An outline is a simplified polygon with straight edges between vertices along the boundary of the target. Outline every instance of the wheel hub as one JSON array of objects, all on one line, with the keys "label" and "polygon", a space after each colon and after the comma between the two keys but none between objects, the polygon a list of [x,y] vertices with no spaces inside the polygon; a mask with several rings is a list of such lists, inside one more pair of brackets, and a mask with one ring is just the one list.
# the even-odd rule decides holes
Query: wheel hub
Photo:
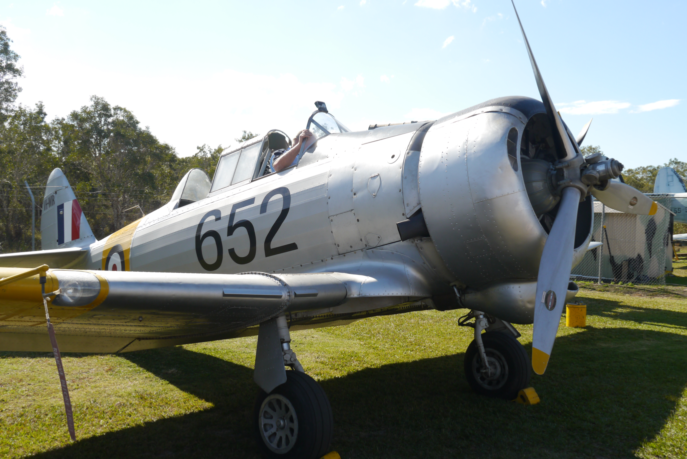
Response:
[{"label": "wheel hub", "polygon": [[473,374],[479,385],[488,390],[498,390],[505,384],[508,378],[508,366],[505,359],[501,353],[493,349],[486,349],[485,351],[487,358],[486,366],[482,363],[482,359],[477,355],[473,360],[472,365]]},{"label": "wheel hub", "polygon": [[293,448],[296,442],[298,434],[298,421],[295,409],[289,400],[283,396],[278,394],[271,394],[264,401],[261,406],[259,417],[259,424],[261,437],[265,445],[272,451],[279,454],[285,454]]}]

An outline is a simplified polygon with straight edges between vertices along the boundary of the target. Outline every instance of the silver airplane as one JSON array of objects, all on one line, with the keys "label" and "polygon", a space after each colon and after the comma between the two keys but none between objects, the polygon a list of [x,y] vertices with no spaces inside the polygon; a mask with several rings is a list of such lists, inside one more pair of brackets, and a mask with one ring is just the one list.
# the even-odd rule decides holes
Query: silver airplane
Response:
[{"label": "silver airplane", "polygon": [[[670,167],[663,167],[658,171],[654,187],[654,192],[647,195],[655,201],[660,203],[671,210],[674,215],[674,222],[683,223],[687,223],[687,192],[684,181],[674,169]],[[673,236],[673,240],[682,242],[687,241],[687,234],[677,234]]]},{"label": "silver airplane", "polygon": [[[479,394],[513,400],[530,382],[530,368],[543,375],[549,361],[563,309],[578,290],[569,280],[572,266],[580,262],[590,242],[593,223],[592,195],[610,207],[634,214],[654,214],[657,204],[636,189],[610,180],[620,175],[622,164],[599,155],[583,158],[578,149],[586,131],[575,139],[556,111],[520,23],[542,102],[521,96],[494,99],[434,121],[384,126],[352,133],[320,103],[305,125],[315,134],[302,148],[297,164],[273,174],[269,166],[272,151],[292,145],[289,136],[277,129],[222,156],[213,180],[197,168],[185,174],[168,204],[102,240],[96,240],[64,174],[58,168],[51,173],[43,202],[42,251],[0,255],[0,351],[47,351],[54,349],[41,323],[45,323],[44,299],[62,351],[89,353],[119,353],[257,334],[254,380],[260,389],[253,423],[262,455],[269,458],[319,458],[329,451],[333,429],[332,411],[325,392],[305,371],[291,347],[291,331],[324,326],[344,325],[362,318],[430,309],[468,309],[460,324],[473,327],[474,339],[465,353],[464,366],[467,382]],[[531,364],[513,324],[534,324]]]}]

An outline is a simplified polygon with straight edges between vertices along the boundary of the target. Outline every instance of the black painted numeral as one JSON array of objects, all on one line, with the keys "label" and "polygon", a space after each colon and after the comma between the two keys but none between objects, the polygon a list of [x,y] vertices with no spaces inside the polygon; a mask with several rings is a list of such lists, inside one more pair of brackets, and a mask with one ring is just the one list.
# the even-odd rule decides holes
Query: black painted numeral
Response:
[{"label": "black painted numeral", "polygon": [[[216,222],[221,219],[221,210],[212,210],[204,215],[197,227],[195,241],[195,247],[198,260],[202,267],[207,271],[215,271],[221,266],[223,259],[223,246],[219,233],[214,230],[209,230],[204,233],[202,231],[203,224],[212,216]],[[299,249],[296,243],[291,243],[276,247],[271,246],[274,238],[287,217],[290,209],[291,197],[289,190],[284,187],[280,187],[267,194],[261,203],[260,214],[265,214],[270,200],[277,195],[282,195],[282,210],[267,234],[264,244],[265,256],[270,257]],[[242,228],[246,230],[249,240],[249,251],[247,255],[243,256],[238,255],[233,247],[228,249],[229,256],[236,264],[247,264],[255,260],[257,243],[255,228],[249,220],[241,220],[235,223],[236,212],[240,209],[254,204],[256,198],[252,198],[233,205],[230,213],[227,231],[227,237],[231,237],[237,229]],[[202,251],[202,245],[206,238],[212,238],[216,244],[217,258],[213,263],[205,262]]]},{"label": "black painted numeral", "polygon": [[[221,220],[221,212],[218,210],[212,210],[206,214],[201,220],[197,228],[195,240],[195,247],[198,260],[203,268],[208,271],[215,271],[221,266],[223,258],[223,251],[221,239],[219,233],[214,230],[210,230],[201,236],[203,224],[208,218],[214,216],[216,221]],[[202,251],[202,245],[204,240],[209,237],[214,239],[216,245],[217,255],[215,262],[211,263],[207,263],[204,259]]]},{"label": "black painted numeral", "polygon": [[234,248],[229,248],[228,252],[233,261],[238,264],[246,264],[251,262],[255,258],[256,252],[256,236],[253,224],[247,220],[241,220],[235,223],[234,224],[235,214],[238,209],[252,205],[256,199],[252,198],[233,205],[230,215],[227,233],[228,237],[233,235],[236,229],[241,228],[245,228],[248,234],[250,246],[249,253],[245,256],[240,256],[235,252]]},{"label": "black painted numeral", "polygon": [[264,244],[265,256],[268,257],[281,254],[295,250],[299,249],[298,248],[296,243],[291,243],[278,247],[272,248],[271,244],[278,231],[285,220],[288,214],[290,208],[291,198],[289,190],[285,187],[281,187],[272,191],[265,196],[261,205],[260,214],[264,214],[267,210],[267,205],[271,198],[277,195],[281,195],[283,200],[282,205],[282,209],[276,221],[268,233]]}]

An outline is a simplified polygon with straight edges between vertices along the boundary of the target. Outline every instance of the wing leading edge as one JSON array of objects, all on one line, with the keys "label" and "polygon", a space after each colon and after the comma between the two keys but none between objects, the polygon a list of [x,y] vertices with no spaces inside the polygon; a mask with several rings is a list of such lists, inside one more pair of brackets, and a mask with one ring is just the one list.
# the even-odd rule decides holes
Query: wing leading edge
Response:
[{"label": "wing leading edge", "polygon": [[[278,274],[248,273],[231,275],[69,270],[49,270],[46,290],[56,292],[49,303],[51,316],[62,351],[102,353],[121,352],[242,336],[250,328],[283,314],[288,317],[331,318],[334,307],[346,304],[346,312],[352,316],[365,310],[403,305],[418,299],[417,292],[402,291],[407,279],[399,279],[392,293],[385,296],[379,294],[379,280],[367,276],[341,273]],[[50,351],[50,344],[39,325],[45,322],[38,276],[0,288],[0,350],[15,351]],[[5,278],[26,270],[2,268],[0,278]],[[384,288],[390,288],[385,279]]]}]

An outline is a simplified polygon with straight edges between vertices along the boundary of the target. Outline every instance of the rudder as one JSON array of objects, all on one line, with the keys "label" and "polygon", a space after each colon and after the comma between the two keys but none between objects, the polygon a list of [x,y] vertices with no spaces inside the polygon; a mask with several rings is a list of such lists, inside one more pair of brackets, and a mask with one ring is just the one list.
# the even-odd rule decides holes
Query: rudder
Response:
[{"label": "rudder", "polygon": [[655,182],[654,189],[654,194],[667,194],[684,193],[687,191],[683,180],[672,167],[663,167],[658,171]]},{"label": "rudder", "polygon": [[43,205],[41,222],[42,244],[43,250],[73,247],[86,247],[95,242],[96,239],[83,213],[80,205],[67,179],[61,169],[57,168],[52,171],[48,179]]}]

